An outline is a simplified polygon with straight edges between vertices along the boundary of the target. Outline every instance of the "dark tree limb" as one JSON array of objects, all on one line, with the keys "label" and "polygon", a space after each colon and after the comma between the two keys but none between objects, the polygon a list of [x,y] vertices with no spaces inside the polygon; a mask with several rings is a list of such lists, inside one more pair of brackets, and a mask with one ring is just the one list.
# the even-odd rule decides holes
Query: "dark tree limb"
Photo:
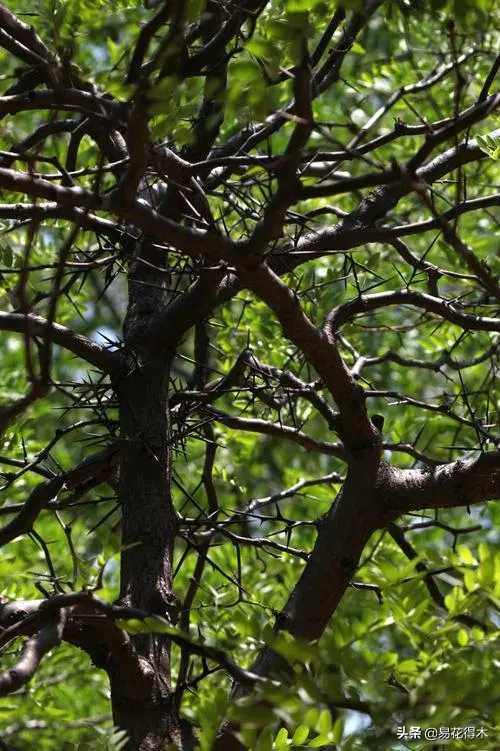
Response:
[{"label": "dark tree limb", "polygon": [[8,523],[0,529],[0,546],[15,539],[21,535],[31,530],[41,510],[63,490],[68,490],[83,485],[95,486],[106,480],[118,458],[117,447],[112,445],[92,456],[88,457],[73,469],[56,476],[35,487],[26,501],[21,511]]},{"label": "dark tree limb", "polygon": [[409,305],[417,307],[432,313],[459,326],[465,330],[487,331],[496,332],[500,331],[500,319],[477,316],[462,312],[454,302],[434,297],[425,293],[416,292],[408,289],[399,291],[377,293],[370,295],[363,295],[347,303],[342,304],[327,316],[324,326],[333,336],[345,322],[353,320],[356,316],[393,305]]},{"label": "dark tree limb", "polygon": [[63,634],[65,618],[65,611],[61,610],[53,615],[40,629],[37,633],[28,640],[23,649],[20,657],[14,666],[0,674],[0,696],[5,696],[21,688],[32,678],[44,656],[52,649],[60,644]]},{"label": "dark tree limb", "polygon": [[34,178],[27,174],[0,167],[0,187],[25,194],[33,197],[42,198],[67,206],[79,209],[107,211],[127,220],[146,234],[172,245],[189,254],[197,255],[201,253],[212,259],[236,262],[246,261],[235,252],[235,244],[215,234],[184,227],[162,216],[152,209],[137,200],[129,206],[122,203],[119,189],[105,196],[77,187],[62,187],[40,178]]},{"label": "dark tree limb", "polygon": [[346,453],[343,449],[341,444],[331,443],[317,440],[292,427],[270,422],[260,419],[253,419],[233,416],[216,409],[208,407],[204,409],[204,413],[210,416],[213,420],[233,429],[254,432],[287,440],[297,444],[309,451],[317,452],[344,459],[346,458]]},{"label": "dark tree limb", "polygon": [[76,333],[72,330],[54,322],[50,322],[34,314],[10,313],[0,312],[0,330],[22,333],[30,337],[47,337],[51,341],[78,356],[91,365],[109,374],[118,372],[121,366],[121,357],[119,353],[110,351],[82,335]]},{"label": "dark tree limb", "polygon": [[391,467],[388,471],[391,479],[386,488],[386,507],[390,512],[398,515],[424,509],[440,509],[467,506],[491,500],[500,499],[500,452],[481,453],[476,459],[460,459],[434,468],[423,470],[405,470]]},{"label": "dark tree limb", "polygon": [[378,432],[371,422],[366,412],[363,392],[349,373],[338,351],[334,338],[328,330],[316,327],[305,314],[295,293],[266,265],[262,265],[256,271],[239,271],[240,280],[271,308],[280,322],[285,334],[300,350],[315,369],[335,401],[340,414],[338,423],[340,436],[348,452],[366,450],[370,451],[379,445]]}]

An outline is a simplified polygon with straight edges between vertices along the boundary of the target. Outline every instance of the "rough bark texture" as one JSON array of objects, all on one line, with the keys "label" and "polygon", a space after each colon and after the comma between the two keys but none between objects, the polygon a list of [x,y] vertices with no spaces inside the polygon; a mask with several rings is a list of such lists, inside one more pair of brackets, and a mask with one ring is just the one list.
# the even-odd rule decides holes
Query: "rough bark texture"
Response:
[{"label": "rough bark texture", "polygon": [[[161,274],[137,262],[133,264],[129,277],[129,308],[124,327],[124,339],[127,367],[117,380],[116,387],[119,399],[121,459],[119,494],[123,514],[120,599],[124,604],[173,620],[175,616],[175,599],[172,594],[172,557],[176,528],[176,522],[170,490],[172,454],[168,412],[168,395],[169,359],[165,351],[152,346],[145,335],[145,328],[155,309],[168,302],[168,292],[162,284]],[[114,723],[127,731],[130,739],[129,748],[144,751],[156,751],[169,742],[181,743],[181,734],[172,694],[170,676],[170,643],[164,635],[152,634],[132,637],[144,680],[129,682],[121,670],[110,673]],[[154,251],[147,247],[141,251],[151,263],[165,260],[155,257]]]},{"label": "rough bark texture", "polygon": [[[16,514],[0,528],[0,546],[22,536],[32,535],[41,512],[68,508],[58,495],[74,490],[76,500],[111,477],[120,458],[119,496],[122,512],[120,604],[99,601],[92,591],[64,591],[43,542],[53,588],[44,599],[0,604],[0,649],[21,636],[30,639],[14,667],[0,673],[0,697],[17,691],[29,681],[47,653],[65,640],[87,653],[110,677],[114,724],[128,733],[128,751],[197,747],[190,725],[178,718],[184,692],[224,669],[235,681],[231,697],[238,699],[260,684],[278,677],[285,684],[292,670],[270,645],[264,647],[249,672],[218,648],[190,639],[190,609],[198,604],[211,547],[234,544],[240,570],[240,547],[273,548],[306,561],[274,628],[309,642],[321,638],[352,580],[371,534],[386,528],[405,556],[412,561],[418,554],[394,520],[422,509],[450,509],[500,497],[500,444],[492,429],[500,286],[489,265],[483,214],[477,248],[467,246],[476,237],[457,220],[466,213],[499,207],[499,193],[480,194],[483,187],[497,185],[483,165],[466,184],[466,165],[476,168],[488,158],[480,138],[472,140],[471,128],[486,121],[500,104],[500,93],[489,93],[500,67],[499,57],[476,91],[488,36],[469,50],[451,22],[445,26],[433,53],[437,64],[418,80],[411,46],[410,67],[387,99],[385,88],[360,89],[358,104],[368,118],[361,128],[345,116],[357,98],[331,106],[344,80],[352,91],[358,65],[341,70],[360,33],[367,29],[364,61],[372,59],[378,72],[382,47],[371,45],[369,22],[384,0],[349,3],[335,11],[318,40],[306,29],[289,68],[273,74],[264,57],[259,65],[266,88],[285,86],[275,98],[275,110],[258,124],[249,110],[235,133],[233,70],[227,67],[238,54],[258,59],[259,23],[263,30],[283,3],[254,0],[200,3],[199,17],[188,19],[196,3],[143,2],[140,23],[123,83],[134,86],[121,100],[104,91],[105,82],[82,81],[66,50],[49,48],[24,21],[0,5],[0,46],[22,66],[4,77],[15,82],[0,96],[0,117],[9,119],[4,133],[10,150],[0,152],[0,188],[11,202],[0,204],[2,234],[29,224],[25,249],[15,240],[23,266],[0,269],[0,331],[23,335],[25,348],[27,393],[0,407],[0,433],[44,396],[58,379],[51,373],[52,347],[63,348],[111,380],[119,411],[120,437],[69,469],[54,473],[43,464],[58,436],[30,464],[26,455],[3,462],[20,472],[0,472],[4,490],[34,468],[45,480],[1,514]],[[321,519],[311,551],[290,548],[292,522],[277,507],[308,484],[330,483],[332,475],[303,481],[234,510],[212,471],[219,439],[213,423],[291,442],[343,462],[335,482],[344,484]],[[126,266],[129,298],[121,346],[114,351],[56,322],[63,293],[69,296],[76,282],[103,271],[103,288]],[[170,426],[192,419],[206,448],[200,484],[207,496],[196,519],[180,505],[177,516],[171,494],[174,437]],[[264,351],[254,356],[253,332],[234,338],[231,354],[220,348],[221,318],[209,327],[214,311],[246,289],[277,323],[273,330],[263,321],[262,336],[277,331],[278,323],[291,351],[276,364],[271,340],[256,345]],[[456,424],[449,455],[420,450],[421,430],[398,430],[384,443],[383,416],[369,416],[373,397],[395,399],[398,406],[424,410]],[[185,557],[198,557],[187,591],[182,592],[180,633],[130,635],[121,627],[127,618],[147,620],[153,614],[175,623],[178,606],[172,591],[172,556],[177,532]],[[433,363],[414,354],[414,344],[393,352],[395,339],[373,349],[357,325],[363,316],[375,334],[385,328],[400,335],[416,327],[421,338],[446,326],[448,346]],[[185,98],[175,117],[192,124],[192,140],[169,132],[157,97],[168,77],[178,83]],[[491,361],[483,403],[470,399],[461,371]],[[30,256],[39,243],[46,250],[45,222],[70,228],[55,260]],[[261,539],[246,531],[251,513],[274,500],[277,509]],[[309,299],[307,263],[331,256],[331,280],[315,282]],[[214,748],[225,751],[244,749],[235,726],[224,722]],[[415,566],[434,603],[445,610],[445,597],[420,560]],[[184,371],[174,397],[170,370],[175,358],[195,359],[191,374]],[[377,279],[358,277],[355,264],[372,243],[385,246],[365,266]],[[398,366],[372,388],[364,368],[384,363]],[[326,439],[296,406],[304,398],[323,419]],[[419,317],[401,315],[382,327],[375,316],[393,308],[418,309]],[[453,263],[422,239],[432,229],[455,255]],[[182,650],[175,695],[171,679],[170,637]],[[392,131],[384,119],[394,105],[409,99],[408,123],[398,109]],[[412,380],[434,376],[413,394],[411,378],[400,378],[398,368],[412,368]],[[392,456],[400,451],[415,460],[414,469],[400,469]],[[81,228],[95,237],[81,253],[75,241]],[[35,293],[39,272],[51,279],[52,291]],[[108,427],[107,408],[116,409],[114,398],[103,397],[102,426]],[[238,604],[251,605],[238,570]],[[195,116],[193,106],[204,78],[203,101]],[[421,91],[440,104],[421,108]],[[77,400],[94,414],[94,395]],[[469,626],[477,621],[470,614],[453,617]],[[336,284],[356,285],[351,299]],[[352,161],[352,175],[346,177],[337,168]],[[78,152],[84,136],[95,151]],[[225,395],[227,413],[213,405]],[[322,199],[338,197],[339,206],[327,206]],[[275,542],[277,526],[286,544]]]}]

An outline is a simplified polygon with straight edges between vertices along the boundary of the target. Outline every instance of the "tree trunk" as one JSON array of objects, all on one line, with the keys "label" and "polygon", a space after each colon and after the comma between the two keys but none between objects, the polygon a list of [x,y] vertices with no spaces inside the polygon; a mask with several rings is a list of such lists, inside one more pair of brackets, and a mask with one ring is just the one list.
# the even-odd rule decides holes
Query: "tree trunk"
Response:
[{"label": "tree trunk", "polygon": [[[170,491],[172,454],[168,409],[168,388],[170,357],[166,350],[152,344],[147,338],[147,327],[154,313],[168,302],[167,273],[139,264],[133,265],[129,278],[129,307],[124,329],[124,343],[129,368],[115,384],[120,410],[120,449],[121,455],[119,497],[123,513],[120,598],[123,603],[173,620],[175,612],[175,599],[172,593],[172,559],[176,527],[176,519]],[[171,688],[169,639],[160,634],[137,635],[132,638],[144,680],[140,682],[128,680],[118,668],[110,673],[114,724],[128,732],[130,749],[134,751],[161,751],[169,741],[181,746],[180,726]],[[159,260],[150,250],[146,260],[156,264],[165,262],[165,255]]]}]

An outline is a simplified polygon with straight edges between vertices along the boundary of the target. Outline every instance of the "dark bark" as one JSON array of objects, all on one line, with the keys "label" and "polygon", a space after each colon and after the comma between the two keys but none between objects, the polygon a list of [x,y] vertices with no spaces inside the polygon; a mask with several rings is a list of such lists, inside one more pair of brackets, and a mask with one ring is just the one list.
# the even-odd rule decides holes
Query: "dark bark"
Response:
[{"label": "dark bark", "polygon": [[[345,461],[349,468],[342,490],[318,525],[318,535],[312,553],[288,550],[308,561],[274,627],[309,642],[320,638],[343,597],[372,532],[386,526],[408,559],[417,555],[393,520],[418,509],[452,508],[497,498],[500,492],[500,453],[495,452],[422,469],[397,469],[381,462],[383,419],[369,416],[365,402],[376,394],[360,386],[361,368],[384,360],[437,372],[443,363],[460,371],[460,360],[424,364],[396,353],[369,358],[356,354],[357,363],[351,368],[339,331],[370,311],[410,305],[439,321],[446,320],[465,330],[497,332],[500,319],[468,312],[461,294],[442,297],[436,281],[444,275],[476,281],[482,293],[478,305],[500,297],[492,272],[448,223],[469,211],[498,206],[498,194],[467,199],[466,190],[440,215],[428,194],[433,183],[455,171],[470,163],[488,158],[468,131],[499,107],[500,93],[488,94],[500,63],[497,57],[473,105],[460,112],[461,64],[475,53],[472,49],[439,66],[434,74],[399,88],[339,152],[312,152],[306,148],[315,123],[312,101],[340,79],[342,66],[357,36],[384,0],[370,0],[339,29],[347,13],[337,10],[311,57],[304,42],[300,66],[281,71],[279,80],[293,79],[293,101],[283,104],[260,125],[247,125],[223,144],[217,139],[224,116],[227,64],[250,38],[267,0],[223,4],[209,0],[196,23],[183,28],[184,3],[178,0],[160,7],[139,34],[126,79],[137,86],[135,96],[125,103],[100,95],[67,67],[62,52],[57,59],[28,25],[0,6],[0,45],[28,66],[0,102],[0,117],[44,110],[77,113],[82,119],[44,122],[1,158],[0,187],[33,200],[0,205],[0,219],[33,222],[33,238],[41,221],[58,218],[109,239],[121,264],[129,263],[129,303],[121,352],[114,352],[56,323],[56,306],[63,269],[85,271],[80,261],[69,263],[64,248],[57,270],[48,318],[39,317],[36,305],[0,313],[0,330],[24,334],[28,361],[30,341],[42,340],[47,349],[40,362],[43,375],[23,397],[0,410],[0,423],[12,419],[45,393],[50,367],[50,344],[61,346],[112,378],[120,413],[120,501],[123,513],[120,600],[126,608],[100,603],[87,592],[57,595],[45,601],[0,605],[0,648],[21,635],[31,637],[15,667],[0,676],[0,694],[25,686],[46,653],[63,639],[83,649],[110,677],[114,723],[128,732],[130,751],[159,751],[170,743],[187,750],[196,746],[191,727],[179,719],[178,707],[188,683],[191,653],[227,671],[235,681],[234,698],[271,676],[290,678],[290,666],[267,645],[250,671],[242,670],[220,649],[180,642],[183,651],[176,696],[171,689],[170,640],[162,634],[126,635],[119,620],[156,614],[175,622],[176,602],[172,590],[172,560],[177,521],[171,495],[172,444],[168,398],[169,372],[175,348],[189,329],[195,327],[195,367],[190,387],[200,390],[190,404],[205,406],[204,419],[285,439]],[[243,358],[254,379],[274,382],[309,399],[341,442],[319,441],[293,427],[277,422],[228,414],[212,407],[216,392],[230,394],[232,373],[210,389],[207,315],[245,288],[264,301],[299,354],[321,380],[313,387],[294,376]],[[388,242],[412,271],[428,275],[428,292],[411,288],[359,293],[353,300],[336,305],[321,326],[306,311],[301,284],[284,281],[289,273],[312,259]],[[193,142],[178,152],[157,143],[148,113],[150,84],[174,74],[181,80],[189,76],[205,77],[204,99],[193,127]],[[109,478],[119,450],[110,446],[72,469],[36,486],[15,518],[0,530],[0,543],[31,532],[36,519],[63,489],[87,489]],[[413,125],[397,120],[392,131],[366,140],[377,121],[405,96],[429,90],[451,72],[457,75],[455,115]],[[238,210],[227,190],[242,165],[262,164],[268,171],[270,189],[251,232],[242,207],[243,235],[212,215],[215,203]],[[219,506],[212,476],[217,437],[206,422],[207,454],[202,476],[210,515],[200,536],[199,560],[183,603],[181,629],[189,635],[189,617],[213,537],[216,545]],[[400,238],[420,234],[436,228],[473,275],[444,271],[407,248]],[[409,159],[338,179],[340,162],[369,159],[384,144],[422,136]],[[99,174],[92,189],[67,175],[79,167],[79,150],[84,136],[93,138],[117,183],[112,191]],[[61,133],[71,134],[64,167],[57,181],[38,167],[47,138]],[[176,251],[191,258],[194,282],[171,297],[166,256]],[[415,193],[430,215],[425,221],[380,225],[401,200]],[[301,217],[288,211],[306,200],[351,194],[370,187],[377,189],[345,209],[321,205]],[[403,403],[440,412],[476,429],[480,446],[487,432],[477,416],[457,418],[445,403],[429,406],[408,396]],[[293,131],[281,154],[263,148],[292,119]],[[423,563],[416,564],[434,601],[442,608],[445,600]],[[228,724],[215,745],[218,751],[243,748]],[[306,223],[323,213],[341,217],[333,227]],[[262,542],[225,530],[225,538],[237,544]],[[449,141],[453,147],[426,161]],[[415,443],[405,452],[420,459]],[[265,539],[266,546],[284,549],[279,543]],[[470,617],[458,617],[466,626],[476,622]],[[15,168],[18,161],[29,164],[29,170]],[[292,219],[300,233],[287,231]],[[252,393],[264,401],[261,388]]]},{"label": "dark bark", "polygon": [[[119,496],[122,508],[121,600],[124,604],[172,619],[175,612],[175,605],[172,593],[172,557],[176,528],[176,521],[170,490],[172,454],[168,412],[168,384],[170,359],[165,349],[152,346],[144,334],[145,328],[155,310],[168,303],[167,275],[137,261],[133,261],[129,279],[129,308],[124,327],[124,339],[127,367],[115,384],[119,401],[121,458]],[[110,672],[114,724],[128,732],[130,749],[145,751],[160,751],[169,741],[181,746],[181,731],[171,687],[170,672],[170,642],[163,634],[136,635],[132,638],[143,678],[130,680],[117,663]],[[164,263],[147,244],[135,250],[151,264]]]},{"label": "dark bark", "polygon": [[[363,551],[371,535],[378,529],[397,529],[393,523],[400,515],[425,508],[443,508],[465,505],[498,497],[500,453],[496,452],[483,454],[474,460],[458,460],[434,469],[412,470],[395,469],[380,459],[380,448],[373,446],[350,460],[347,477],[343,487],[327,514],[318,525],[318,534],[314,547],[302,573],[286,605],[276,619],[275,631],[284,630],[303,641],[313,641],[320,638],[334,615],[356,570]],[[290,666],[271,646],[265,646],[250,669],[264,678],[290,679]],[[217,751],[240,751],[243,747],[235,736],[236,727],[225,722],[213,748]],[[235,699],[250,693],[250,688],[242,683],[235,683],[232,694]],[[461,621],[470,625],[472,620],[464,616]]]},{"label": "dark bark", "polygon": [[[349,583],[355,572],[362,552],[371,534],[388,520],[383,493],[379,487],[387,473],[386,465],[379,463],[380,448],[375,447],[356,460],[351,461],[344,486],[325,517],[318,523],[318,534],[314,548],[292,594],[276,622],[275,630],[286,630],[296,638],[311,641],[318,639],[323,633],[342,598]],[[256,674],[267,677],[279,674],[287,670],[282,658],[270,647],[265,647],[250,670]],[[235,696],[248,692],[244,687],[235,687]]]}]

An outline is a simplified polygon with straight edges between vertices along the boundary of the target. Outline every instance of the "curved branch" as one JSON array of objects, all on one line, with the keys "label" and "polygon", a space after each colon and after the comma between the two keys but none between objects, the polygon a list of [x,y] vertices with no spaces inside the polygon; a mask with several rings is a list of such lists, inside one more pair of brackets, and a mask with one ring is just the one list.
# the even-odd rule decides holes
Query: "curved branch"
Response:
[{"label": "curved branch", "polygon": [[[333,48],[330,54],[314,77],[314,86],[313,97],[317,96],[338,81],[343,63],[357,36],[362,30],[381,4],[383,0],[367,0],[359,14],[354,12],[346,25],[338,42]],[[238,153],[247,153],[275,133],[295,114],[293,102],[289,102],[282,108],[270,115],[264,122],[248,125],[227,140],[225,144],[214,151],[213,156],[217,158]]]},{"label": "curved branch", "polygon": [[325,484],[342,484],[345,478],[334,472],[319,477],[308,479],[303,479],[298,481],[292,486],[276,492],[269,496],[255,499],[249,502],[247,511],[244,513],[249,513],[254,512],[270,504],[277,504],[281,501],[299,495],[306,488],[312,487]]},{"label": "curved branch", "polygon": [[344,324],[358,315],[377,309],[394,305],[412,305],[436,314],[442,318],[451,322],[466,330],[473,330],[499,332],[500,328],[500,318],[481,317],[461,312],[451,302],[434,297],[428,294],[407,290],[399,291],[378,293],[371,295],[363,295],[336,308],[327,315],[324,325],[325,329],[332,335]]},{"label": "curved branch", "polygon": [[206,413],[212,416],[218,422],[232,429],[259,433],[291,441],[301,446],[307,450],[321,453],[346,460],[346,453],[340,444],[321,441],[316,440],[312,438],[292,427],[269,422],[261,419],[251,419],[232,416],[218,410],[211,408],[207,408]]},{"label": "curved branch", "polygon": [[[121,669],[123,678],[134,684],[134,688],[138,691],[145,682],[135,650],[128,635],[114,622],[120,618],[144,618],[151,614],[117,605],[102,600],[89,591],[63,593],[45,600],[23,600],[0,604],[0,624],[4,626],[0,634],[0,648],[6,645],[19,636],[31,636],[64,612],[65,622],[62,639],[78,647],[88,653],[95,665],[104,668],[110,675]],[[117,655],[117,660],[110,659],[112,655]]]},{"label": "curved branch", "polygon": [[381,355],[372,357],[368,357],[357,355],[357,359],[351,370],[352,375],[360,376],[363,368],[387,362],[392,362],[404,367],[430,370],[437,373],[445,366],[456,371],[463,370],[472,367],[486,361],[495,356],[500,347],[500,343],[494,343],[491,347],[479,355],[466,360],[454,360],[448,349],[444,349],[439,357],[435,360],[422,360],[412,357],[404,357],[397,353],[389,350]]},{"label": "curved branch", "polygon": [[41,221],[53,219],[65,219],[76,224],[82,229],[94,231],[98,235],[106,236],[111,242],[122,243],[126,238],[136,239],[127,228],[118,226],[117,223],[72,206],[62,206],[56,202],[44,203],[19,203],[12,204],[0,204],[0,219],[7,219],[17,221],[26,221],[31,219]]},{"label": "curved branch", "polygon": [[4,6],[0,6],[0,27],[4,29],[14,38],[35,54],[40,58],[48,62],[52,62],[52,55],[50,51],[39,36],[34,30],[33,27],[23,22]]},{"label": "curved branch", "polygon": [[349,450],[372,449],[377,453],[379,445],[379,434],[366,413],[364,393],[347,369],[339,353],[334,339],[327,330],[315,326],[302,309],[296,293],[285,284],[270,268],[263,264],[256,270],[239,270],[239,276],[242,282],[268,305],[275,314],[281,325],[285,334],[303,353],[309,362],[315,369],[335,401],[340,414],[338,425],[340,429],[340,436]]},{"label": "curved branch", "polygon": [[440,215],[428,220],[404,225],[398,225],[391,227],[382,227],[369,230],[370,241],[384,241],[393,239],[395,237],[402,237],[413,234],[420,234],[432,230],[441,228],[440,220],[447,221],[454,219],[468,212],[480,209],[500,206],[500,193],[493,194],[473,199],[465,200],[451,207]]},{"label": "curved branch", "polygon": [[[90,592],[84,591],[57,595],[42,602],[39,609],[40,612],[52,613],[63,608],[73,607],[72,614],[82,619],[85,614],[96,612],[101,614],[111,621],[118,622],[114,625],[121,631],[120,622],[131,619],[145,621],[143,633],[151,633],[155,629],[147,621],[151,618],[172,641],[182,647],[186,647],[193,653],[220,663],[225,670],[235,679],[251,686],[257,683],[266,682],[261,677],[241,668],[222,650],[194,640],[177,628],[173,626],[169,617],[164,617],[152,612],[130,607],[109,603],[97,597]],[[143,679],[145,686],[150,689],[148,678]],[[141,680],[141,675],[139,671],[135,670],[137,674],[136,680]],[[134,654],[132,651],[129,656],[133,659]]]},{"label": "curved branch", "polygon": [[10,153],[2,154],[0,165],[4,167],[10,167],[13,162],[16,161],[16,155],[21,155],[38,144],[43,141],[49,136],[65,133],[70,133],[78,126],[80,121],[76,119],[70,120],[52,120],[37,127],[30,135],[11,147]]},{"label": "curved branch", "polygon": [[[288,263],[287,270],[294,268],[305,260],[303,256],[307,254],[308,260],[329,251],[348,250],[368,242],[384,239],[383,234],[386,230],[374,226],[375,221],[379,220],[395,207],[402,198],[410,193],[412,189],[408,180],[400,179],[382,186],[363,199],[357,208],[333,227],[309,233],[302,238],[296,245],[289,243],[280,248],[279,253],[299,254],[295,262]],[[480,148],[475,140],[462,142],[441,154],[416,171],[416,177],[429,185],[461,166],[487,158],[487,154]],[[491,137],[500,137],[500,129],[492,132]]]},{"label": "curved branch", "polygon": [[109,212],[130,222],[147,234],[172,245],[177,249],[196,256],[200,254],[219,260],[223,259],[235,263],[242,263],[245,259],[241,253],[235,253],[237,246],[232,242],[216,234],[184,227],[162,216],[154,210],[135,200],[130,206],[123,203],[119,189],[104,196],[76,187],[62,187],[40,178],[36,178],[26,173],[0,168],[0,187],[34,197],[56,202],[65,206],[93,211],[100,210]]},{"label": "curved branch", "polygon": [[74,468],[36,486],[28,498],[21,511],[8,523],[0,528],[0,546],[11,541],[30,530],[42,509],[63,490],[68,490],[89,482],[94,486],[103,483],[118,459],[118,450],[116,445],[112,445],[87,458]]},{"label": "curved branch", "polygon": [[0,28],[0,46],[27,65],[30,66],[37,66],[45,63],[45,61],[32,51],[4,31],[4,29]]},{"label": "curved branch", "polygon": [[482,102],[475,104],[451,120],[449,124],[426,137],[424,144],[403,168],[397,165],[390,169],[358,176],[341,180],[337,180],[302,188],[300,192],[300,198],[306,199],[337,195],[351,192],[364,188],[399,183],[404,187],[404,175],[420,174],[418,168],[437,145],[456,136],[460,131],[485,118],[500,105],[500,93],[496,93]]},{"label": "curved branch", "polygon": [[0,676],[0,696],[5,696],[17,690],[26,684],[33,676],[44,656],[52,649],[61,643],[64,628],[65,612],[61,610],[55,614],[42,626],[38,632],[27,641],[22,651],[21,657],[13,667],[3,672]]},{"label": "curved branch", "polygon": [[109,374],[118,372],[121,366],[121,357],[119,353],[110,351],[85,336],[76,333],[62,325],[49,322],[45,319],[34,314],[28,314],[0,312],[0,330],[26,334],[32,337],[44,337],[88,362],[88,363]]},{"label": "curved branch", "polygon": [[28,110],[36,110],[45,109],[61,111],[77,111],[97,118],[115,122],[119,120],[122,113],[120,105],[111,100],[96,96],[82,90],[71,88],[66,88],[59,90],[53,90],[31,91],[26,94],[22,94],[0,97],[0,117]]},{"label": "curved branch", "polygon": [[238,33],[241,27],[246,21],[251,20],[254,24],[257,17],[265,8],[269,0],[245,0],[244,2],[236,4],[236,8],[229,18],[220,28],[214,36],[198,51],[190,57],[181,71],[182,75],[187,76],[191,76],[199,74],[205,66],[210,65],[213,61],[214,54],[215,56],[231,42]]},{"label": "curved branch", "polygon": [[[327,253],[344,252],[371,242],[382,242],[403,234],[412,234],[419,231],[417,224],[387,228],[374,226],[374,222],[383,217],[396,206],[401,199],[411,191],[408,181],[400,180],[381,187],[362,200],[358,207],[334,226],[305,234],[298,242],[286,242],[268,257],[268,264],[274,274],[279,275],[292,271],[303,263],[320,257]],[[196,305],[196,317],[206,315],[219,305],[235,296],[243,287],[237,277],[218,272],[220,284],[210,287],[210,295],[206,297],[198,292],[199,281],[194,284],[167,309],[156,323],[155,334],[158,338],[162,332],[174,332],[173,339],[179,338],[192,325],[191,321]],[[461,166],[488,158],[486,153],[479,148],[475,139],[459,144],[434,158],[416,172],[417,177],[430,185]],[[491,202],[496,206],[497,198],[493,196],[471,202],[465,202],[443,214],[447,220],[471,208],[483,208]],[[434,228],[435,219],[422,223],[421,232]],[[500,136],[500,129],[492,133],[492,137]],[[206,284],[205,278],[201,282]]]}]

